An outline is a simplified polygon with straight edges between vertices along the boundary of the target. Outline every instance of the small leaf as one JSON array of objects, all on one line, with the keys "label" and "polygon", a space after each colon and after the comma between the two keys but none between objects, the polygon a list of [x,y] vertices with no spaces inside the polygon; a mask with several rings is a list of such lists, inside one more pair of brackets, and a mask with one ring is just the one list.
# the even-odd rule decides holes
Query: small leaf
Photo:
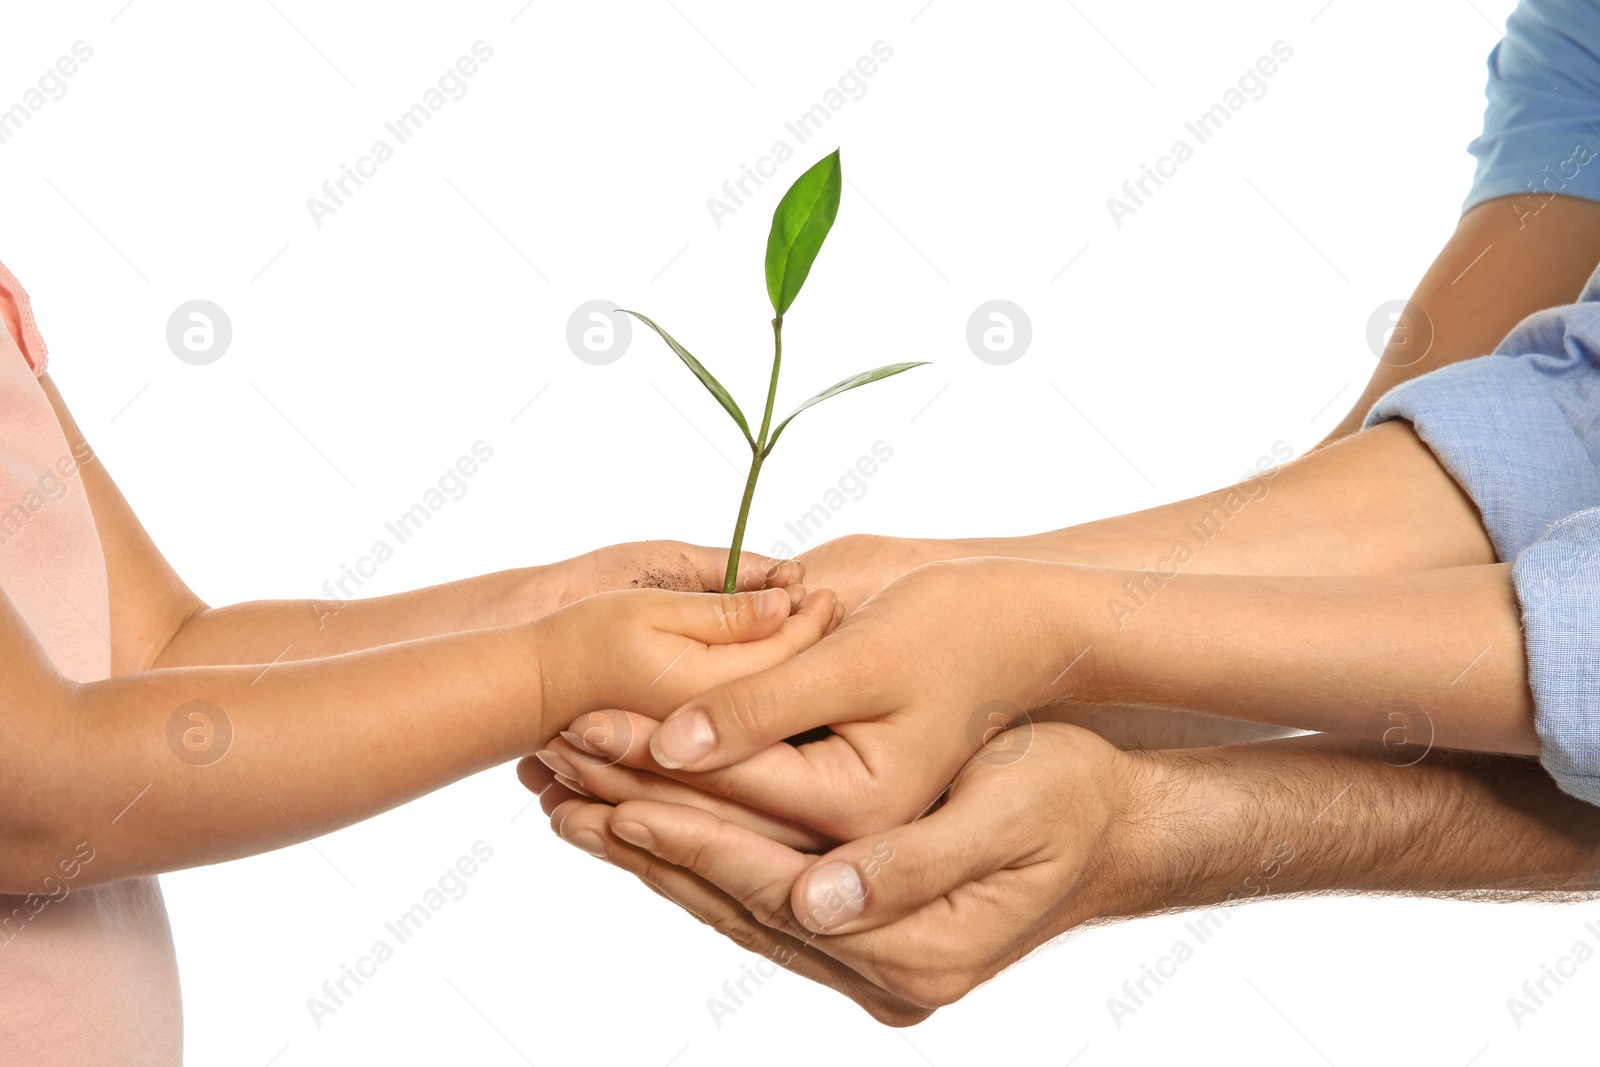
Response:
[{"label": "small leaf", "polygon": [[783,196],[774,212],[766,253],[765,267],[767,287],[775,315],[782,317],[797,296],[836,217],[840,199],[842,178],[838,149],[800,176]]},{"label": "small leaf", "polygon": [[754,449],[754,441],[751,435],[746,418],[733,398],[721,384],[701,363],[667,332],[643,314],[625,309],[616,309],[640,320],[661,336],[673,351],[693,373],[718,402],[732,417]]},{"label": "small leaf", "polygon": [[778,425],[771,435],[767,448],[768,452],[787,425],[801,412],[831,397],[898,374],[916,367],[929,364],[924,361],[891,364],[861,373],[841,381],[809,398]]}]

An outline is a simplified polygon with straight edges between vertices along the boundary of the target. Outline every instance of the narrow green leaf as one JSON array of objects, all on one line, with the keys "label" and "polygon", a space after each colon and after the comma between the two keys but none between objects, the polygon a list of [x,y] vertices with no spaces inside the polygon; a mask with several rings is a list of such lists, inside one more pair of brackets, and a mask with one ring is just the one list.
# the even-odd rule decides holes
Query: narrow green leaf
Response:
[{"label": "narrow green leaf", "polygon": [[775,209],[766,252],[765,267],[767,287],[775,314],[782,317],[797,296],[836,217],[840,199],[842,179],[838,149],[800,176],[784,195]]},{"label": "narrow green leaf", "polygon": [[701,363],[667,332],[645,315],[625,309],[616,309],[642,321],[660,336],[734,420],[751,446],[755,446],[746,418],[733,398],[721,384]]},{"label": "narrow green leaf", "polygon": [[916,367],[929,364],[924,361],[891,364],[861,373],[841,381],[809,398],[778,425],[771,435],[766,451],[770,452],[772,446],[789,423],[803,411],[831,397],[898,374]]}]

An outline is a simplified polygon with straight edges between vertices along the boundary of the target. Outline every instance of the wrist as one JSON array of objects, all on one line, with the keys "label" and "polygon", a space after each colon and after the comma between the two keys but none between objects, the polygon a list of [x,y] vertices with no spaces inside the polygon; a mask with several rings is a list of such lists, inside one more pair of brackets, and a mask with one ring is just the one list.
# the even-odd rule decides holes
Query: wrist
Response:
[{"label": "wrist", "polygon": [[554,721],[560,717],[559,701],[556,697],[562,686],[552,674],[561,661],[560,651],[552,641],[552,629],[541,618],[496,628],[488,635],[502,651],[508,672],[507,681],[512,695],[508,703],[513,724],[514,758],[542,749],[561,730],[566,728],[566,721]]},{"label": "wrist", "polygon": [[1075,923],[1101,919],[1131,918],[1162,911],[1202,907],[1230,907],[1245,900],[1291,889],[1291,876],[1274,882],[1293,859],[1297,842],[1272,842],[1257,830],[1262,824],[1259,798],[1240,767],[1216,749],[1203,754],[1178,750],[1118,751],[1114,763],[1109,816],[1098,861],[1081,893]]},{"label": "wrist", "polygon": [[1020,627],[1011,638],[1026,657],[1017,674],[1027,679],[1022,706],[1042,708],[1051,705],[1082,705],[1109,701],[1111,686],[1106,669],[1109,644],[1103,631],[1104,573],[1096,568],[1070,563],[1047,562],[1021,557],[989,557],[983,561],[994,576],[990,582],[1005,598],[990,617],[1012,617]]},{"label": "wrist", "polygon": [[561,606],[563,601],[563,584],[556,565],[546,565],[512,569],[502,573],[503,582],[484,614],[478,614],[477,609],[469,608],[477,625],[482,625],[486,615],[490,626],[501,627],[512,627],[538,620]]}]

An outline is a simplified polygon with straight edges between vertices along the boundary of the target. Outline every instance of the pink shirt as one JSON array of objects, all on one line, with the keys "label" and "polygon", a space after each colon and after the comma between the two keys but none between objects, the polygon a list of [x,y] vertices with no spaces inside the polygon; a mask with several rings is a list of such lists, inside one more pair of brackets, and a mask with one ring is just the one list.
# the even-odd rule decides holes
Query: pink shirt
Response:
[{"label": "pink shirt", "polygon": [[[86,840],[70,849],[51,872],[41,871],[39,889],[27,896],[0,896],[0,1064],[63,1067],[166,1067],[181,1063],[182,1035],[180,996],[171,932],[157,880],[145,877],[82,889],[73,881],[92,869],[96,842],[116,835],[115,812],[107,812],[102,826],[85,830]],[[84,683],[110,676],[109,611],[106,569],[100,541],[77,465],[91,457],[73,454],[36,376],[45,374],[46,352],[27,296],[10,271],[0,264],[0,381],[0,586],[62,675]]]}]

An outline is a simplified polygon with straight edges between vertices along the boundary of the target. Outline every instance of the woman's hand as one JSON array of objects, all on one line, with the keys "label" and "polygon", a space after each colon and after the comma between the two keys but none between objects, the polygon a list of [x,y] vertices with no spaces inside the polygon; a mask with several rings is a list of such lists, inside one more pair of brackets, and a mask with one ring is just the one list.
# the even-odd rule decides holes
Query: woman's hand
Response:
[{"label": "woman's hand", "polygon": [[1063,563],[1091,563],[1102,562],[1071,548],[1061,533],[1047,533],[1031,537],[992,539],[919,539],[860,534],[845,535],[797,556],[812,588],[832,588],[850,613],[891,583],[925,564],[984,556],[997,556]]},{"label": "woman's hand", "polygon": [[[1070,568],[1009,559],[976,558],[928,565],[894,582],[848,617],[826,640],[769,670],[725,683],[700,695],[659,724],[663,702],[653,698],[648,706],[621,700],[611,706],[630,710],[613,731],[594,731],[574,722],[575,743],[591,754],[642,769],[672,768],[669,776],[843,840],[910,821],[933,801],[983,741],[1023,712],[1066,694],[1083,668],[1070,669],[1085,649],[1074,643],[1080,605],[1072,594]],[[832,735],[797,747],[782,740],[819,726],[830,726]]]},{"label": "woman's hand", "polygon": [[563,838],[630,872],[741,946],[848,996],[885,1024],[910,1026],[957,999],[1050,939],[1092,917],[1127,914],[1149,895],[1138,889],[1143,876],[1127,865],[1142,856],[1138,821],[1124,817],[1157,772],[1085,730],[1059,723],[1037,723],[996,736],[960,771],[942,808],[913,823],[872,834],[817,857],[770,839],[738,819],[711,813],[687,798],[652,799],[634,771],[582,760],[578,779],[585,789],[619,804],[589,802],[529,765],[522,769],[524,783],[539,792],[552,826]]},{"label": "woman's hand", "polygon": [[848,613],[852,612],[890,583],[924,564],[981,553],[967,550],[962,542],[852,534],[825,543],[800,555],[797,559],[803,565],[813,587],[833,589]]}]

